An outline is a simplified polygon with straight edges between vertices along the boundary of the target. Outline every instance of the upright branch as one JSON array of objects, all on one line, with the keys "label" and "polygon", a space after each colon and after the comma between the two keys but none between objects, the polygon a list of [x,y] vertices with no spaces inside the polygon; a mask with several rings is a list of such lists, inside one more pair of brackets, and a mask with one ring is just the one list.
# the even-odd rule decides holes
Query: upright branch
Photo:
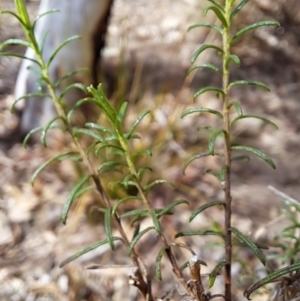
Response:
[{"label": "upright branch", "polygon": [[[34,34],[34,26],[31,22],[25,5],[23,0],[15,0],[15,7],[16,5],[18,15],[13,14],[20,22],[23,28],[26,37],[28,41],[28,46],[34,50],[36,57],[36,62],[40,69],[41,76],[55,107],[60,120],[63,121],[64,129],[70,136],[74,145],[75,151],[78,152],[90,176],[94,183],[96,189],[99,193],[106,207],[111,210],[113,206],[104,189],[98,173],[90,159],[86,150],[80,140],[74,133],[74,129],[65,110],[62,100],[62,95],[57,95],[55,87],[51,80],[49,72],[49,65],[59,50],[65,45],[75,39],[80,37],[71,37],[64,42],[62,44],[53,54],[48,63],[43,60],[42,52]],[[134,264],[137,268],[135,275],[137,279],[136,285],[145,299],[152,301],[153,299],[150,289],[151,283],[145,283],[144,277],[150,282],[149,272],[144,262],[133,249],[131,253],[131,258]],[[120,218],[116,212],[115,217],[117,228],[121,236],[123,243],[129,248],[130,243],[126,233],[123,227]],[[81,88],[86,92],[86,88],[75,84],[74,87]],[[70,85],[70,89],[73,89],[72,85]],[[51,128],[50,124],[47,128]],[[144,271],[146,275],[142,275]]]},{"label": "upright branch", "polygon": [[[257,118],[277,128],[276,124],[264,117],[250,114],[244,114],[241,105],[238,101],[230,101],[229,92],[234,86],[249,85],[258,87],[268,91],[270,90],[265,84],[258,81],[248,80],[239,80],[230,82],[230,66],[232,62],[239,67],[241,62],[239,57],[231,52],[231,46],[239,37],[248,32],[262,26],[279,26],[278,22],[272,21],[261,21],[247,26],[232,34],[231,26],[232,20],[250,0],[241,0],[237,4],[235,0],[226,0],[222,1],[212,0],[207,1],[211,3],[204,11],[205,15],[208,11],[212,11],[219,20],[219,24],[204,23],[196,23],[189,28],[205,27],[215,31],[222,37],[222,46],[211,44],[203,44],[197,49],[192,57],[191,61],[194,65],[190,68],[189,72],[202,68],[209,69],[222,77],[222,87],[209,86],[201,88],[194,95],[194,99],[206,92],[215,92],[218,97],[222,100],[223,107],[221,111],[214,110],[206,107],[197,107],[186,110],[182,115],[182,117],[195,113],[206,113],[211,114],[219,118],[223,122],[222,127],[213,128],[208,126],[212,133],[208,143],[208,152],[196,154],[190,157],[184,167],[184,171],[190,163],[195,160],[201,158],[218,155],[224,158],[222,166],[219,170],[209,170],[209,173],[218,179],[224,191],[224,201],[216,200],[203,204],[191,214],[190,221],[192,221],[197,215],[211,207],[220,205],[225,208],[224,219],[224,230],[184,231],[177,234],[177,236],[202,235],[216,235],[224,238],[225,254],[225,260],[218,263],[209,276],[209,287],[213,286],[216,277],[224,267],[225,280],[224,295],[225,301],[232,301],[232,282],[231,275],[232,253],[232,235],[243,244],[247,245],[254,253],[259,260],[264,264],[266,263],[264,255],[261,251],[251,239],[236,228],[231,226],[232,203],[231,188],[231,162],[241,160],[247,156],[237,156],[232,158],[233,151],[243,151],[251,153],[265,161],[273,168],[275,168],[274,162],[265,154],[259,150],[248,146],[240,145],[231,146],[231,134],[230,130],[233,125],[240,120],[246,118]],[[194,64],[201,53],[207,49],[214,49],[222,58],[222,68],[210,63]],[[217,138],[223,136],[224,147],[222,152],[215,152],[215,142]],[[232,119],[230,113],[230,109],[236,114]]]},{"label": "upright branch", "polygon": [[232,8],[232,0],[225,0],[224,15],[226,22],[227,26],[224,26],[223,31],[223,75],[222,79],[223,97],[223,119],[224,141],[224,156],[225,176],[223,186],[225,197],[225,262],[226,260],[225,269],[225,301],[231,301],[231,271],[232,253],[231,230],[230,232],[231,224],[231,204],[232,200],[231,191],[231,150],[230,133],[229,102],[229,88],[228,90],[230,75],[229,65],[228,63],[230,59],[230,45],[229,41],[230,29],[230,22],[231,24],[230,16]]}]

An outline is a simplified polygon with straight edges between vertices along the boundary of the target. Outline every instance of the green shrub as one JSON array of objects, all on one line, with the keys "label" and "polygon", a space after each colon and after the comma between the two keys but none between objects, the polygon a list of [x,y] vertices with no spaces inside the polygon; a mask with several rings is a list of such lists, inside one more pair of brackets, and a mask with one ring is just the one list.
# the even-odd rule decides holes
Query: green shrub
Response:
[{"label": "green shrub", "polygon": [[[240,231],[231,225],[232,209],[235,204],[231,194],[231,163],[248,159],[248,155],[236,155],[236,152],[252,153],[275,169],[275,164],[266,154],[257,149],[248,146],[231,144],[232,137],[231,130],[235,123],[244,118],[257,118],[277,128],[276,124],[265,117],[244,113],[242,104],[231,100],[231,90],[240,85],[251,85],[264,90],[270,89],[262,82],[246,80],[230,81],[230,68],[231,64],[240,65],[240,58],[231,52],[231,46],[243,35],[261,26],[279,26],[277,21],[262,21],[246,27],[232,34],[232,22],[241,9],[247,4],[248,0],[242,0],[239,4],[234,0],[225,0],[223,5],[214,0],[207,0],[211,3],[205,10],[205,14],[211,10],[219,20],[220,25],[204,23],[195,24],[189,28],[206,27],[217,32],[222,38],[222,45],[206,44],[199,46],[192,58],[192,66],[189,73],[201,68],[210,69],[222,78],[222,87],[209,86],[200,88],[194,95],[194,100],[203,93],[214,92],[220,101],[222,110],[218,111],[205,107],[195,107],[182,112],[182,119],[191,114],[211,114],[221,121],[222,128],[205,127],[210,133],[207,151],[191,156],[183,167],[183,173],[194,160],[211,156],[219,156],[222,162],[219,170],[207,170],[208,173],[216,177],[224,191],[224,200],[213,200],[200,206],[190,214],[190,222],[199,214],[212,207],[219,206],[223,208],[225,223],[223,229],[217,228],[193,231],[188,229],[177,233],[176,237],[194,236],[213,235],[219,237],[224,251],[224,258],[216,264],[209,275],[207,288],[204,288],[199,266],[206,263],[197,258],[196,253],[186,245],[170,242],[165,235],[161,219],[164,215],[171,215],[175,207],[189,203],[184,199],[175,200],[163,208],[154,208],[149,198],[149,192],[155,185],[164,183],[173,185],[163,178],[148,182],[146,173],[153,173],[151,166],[137,164],[141,156],[151,156],[151,149],[135,150],[132,146],[133,139],[142,139],[136,132],[137,128],[149,111],[142,112],[128,130],[124,127],[127,116],[127,103],[123,102],[118,111],[106,97],[100,84],[98,87],[86,87],[77,83],[70,85],[67,90],[80,89],[89,96],[78,101],[74,107],[67,111],[63,102],[65,91],[57,96],[56,83],[51,83],[48,67],[60,49],[79,37],[70,37],[55,51],[49,61],[43,62],[41,50],[35,38],[33,29],[35,23],[31,23],[24,2],[20,0],[15,0],[17,12],[5,11],[0,12],[10,14],[19,20],[25,34],[25,40],[9,40],[0,45],[0,51],[7,45],[16,44],[32,48],[37,56],[35,62],[39,70],[41,83],[47,87],[47,93],[52,99],[58,115],[44,126],[30,132],[25,139],[24,145],[33,133],[41,131],[41,143],[47,147],[46,139],[49,130],[54,129],[66,132],[72,140],[74,147],[67,152],[52,158],[39,167],[32,177],[32,184],[42,170],[54,161],[71,160],[78,162],[87,172],[74,186],[63,208],[61,217],[62,223],[66,224],[70,208],[79,196],[90,190],[98,191],[104,206],[97,208],[104,216],[105,237],[96,243],[81,250],[61,263],[60,267],[101,245],[108,244],[113,251],[116,241],[120,241],[127,247],[127,253],[136,269],[130,283],[136,286],[146,300],[154,300],[151,288],[152,277],[141,255],[136,253],[136,244],[148,231],[154,231],[160,239],[161,248],[155,259],[157,279],[162,280],[161,259],[166,255],[177,278],[185,289],[187,297],[197,300],[209,300],[220,295],[227,301],[232,301],[232,290],[231,269],[233,258],[233,244],[250,248],[263,265],[266,265],[266,259],[261,247]],[[76,127],[70,122],[72,115],[85,103],[91,103],[102,111],[103,124],[89,122],[83,127]],[[122,179],[114,182],[115,187],[121,187],[128,191],[133,187],[135,192],[115,201],[111,200],[103,184],[103,176],[116,171],[122,173]],[[258,281],[244,292],[247,299],[258,288],[300,268],[300,264],[294,261],[287,267],[279,270]],[[197,59],[206,49],[214,49],[222,59],[222,67],[207,63],[196,64]],[[191,256],[183,266],[179,267],[173,251],[174,247],[185,248],[191,252]],[[224,272],[224,292],[212,296],[208,291],[214,284],[216,277]],[[128,237],[122,224],[122,219],[129,219],[135,227],[134,237]],[[140,231],[139,222],[146,216],[151,218],[152,226]],[[122,209],[124,204],[133,200],[139,203],[137,209],[126,211]],[[188,266],[190,271],[190,280],[185,279],[182,270]],[[95,164],[92,157],[107,157],[106,161]],[[216,139],[223,139],[223,148],[216,147]],[[16,56],[26,59],[25,57],[11,53],[1,52],[0,55]],[[88,148],[83,141],[84,137],[90,137]],[[112,235],[114,227],[118,230],[119,236]]]}]

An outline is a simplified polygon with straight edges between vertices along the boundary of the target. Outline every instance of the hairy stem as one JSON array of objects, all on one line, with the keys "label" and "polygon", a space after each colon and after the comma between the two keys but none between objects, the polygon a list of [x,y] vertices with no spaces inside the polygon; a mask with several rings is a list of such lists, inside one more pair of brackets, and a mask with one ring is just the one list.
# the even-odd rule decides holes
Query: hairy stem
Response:
[{"label": "hairy stem", "polygon": [[226,169],[225,177],[223,185],[226,206],[225,207],[225,258],[226,262],[225,269],[225,301],[232,301],[231,290],[231,272],[232,254],[231,231],[229,230],[231,226],[231,204],[232,200],[231,191],[231,159],[230,124],[228,102],[229,104],[229,92],[228,87],[230,74],[228,61],[230,56],[230,45],[229,41],[230,27],[230,15],[233,1],[229,0],[225,0],[225,16],[228,26],[229,27],[224,27],[223,40],[223,80],[223,89],[224,93],[223,100],[223,115],[224,121],[223,125],[224,133],[224,162]]},{"label": "hairy stem", "polygon": [[[122,133],[118,133],[118,138],[123,149],[126,155],[126,161],[130,172],[135,178],[137,186],[138,191],[142,201],[145,205],[148,211],[152,216],[156,214],[144,191],[134,164],[131,159],[130,154],[127,143]],[[169,245],[165,236],[162,231],[159,231],[159,236],[166,251],[169,260],[173,268],[174,273],[182,285],[190,296],[196,298],[196,295],[190,287],[188,286],[186,281],[181,272],[174,255]],[[160,230],[162,228],[158,220]]]}]

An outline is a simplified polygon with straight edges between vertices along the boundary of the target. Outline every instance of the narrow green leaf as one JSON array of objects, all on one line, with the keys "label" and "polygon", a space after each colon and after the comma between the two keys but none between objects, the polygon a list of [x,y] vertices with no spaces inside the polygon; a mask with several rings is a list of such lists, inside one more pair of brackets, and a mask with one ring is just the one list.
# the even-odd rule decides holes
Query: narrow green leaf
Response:
[{"label": "narrow green leaf", "polygon": [[269,119],[265,117],[253,115],[247,114],[248,115],[244,115],[238,116],[231,120],[230,123],[231,125],[235,123],[237,121],[241,119],[248,118],[254,118],[259,119],[271,125],[277,130],[278,130],[278,126],[274,122]]},{"label": "narrow green leaf", "polygon": [[129,225],[131,226],[129,227],[134,227],[134,232],[132,238],[133,240],[138,234],[140,230],[140,226],[141,218],[140,216],[135,216],[135,218],[134,216],[132,220],[131,218]]},{"label": "narrow green leaf", "polygon": [[[81,72],[87,72],[88,74],[89,70],[88,68],[81,68],[79,69],[78,69],[74,71],[68,73],[60,78],[54,83],[54,87],[57,88],[58,88],[63,81],[72,77],[77,74]],[[87,97],[86,99],[88,99]]]},{"label": "narrow green leaf", "polygon": [[220,172],[215,172],[217,171],[210,169],[206,169],[208,170],[205,170],[204,174],[209,174],[214,176],[217,180],[221,181],[221,179]]},{"label": "narrow green leaf", "polygon": [[[297,240],[297,236],[294,236],[296,235],[290,232],[284,232],[283,231],[282,236],[288,238],[292,240]],[[294,250],[291,252],[294,253]]]},{"label": "narrow green leaf", "polygon": [[231,150],[242,150],[253,153],[255,155],[259,157],[265,161],[274,169],[276,169],[276,166],[272,160],[272,159],[267,156],[267,155],[260,151],[254,148],[246,146],[237,145],[235,146],[231,146]]},{"label": "narrow green leaf", "polygon": [[207,267],[208,266],[206,262],[204,260],[198,259],[197,261],[199,264]]},{"label": "narrow green leaf", "polygon": [[134,239],[130,242],[130,245],[128,249],[128,255],[130,256],[132,252],[133,251],[136,244],[143,235],[153,229],[155,228],[153,227],[147,227],[147,228],[137,234]]},{"label": "narrow green leaf", "polygon": [[[134,233],[133,231],[132,239],[130,240],[132,240],[137,236],[140,231],[140,222],[138,222],[134,228]],[[134,220],[131,224],[131,226],[133,226],[135,222]]]},{"label": "narrow green leaf", "polygon": [[59,96],[59,101],[61,102],[62,100],[68,92],[74,89],[78,89],[84,92],[85,94],[87,91],[85,85],[84,85],[80,83],[75,83],[68,85],[61,93]]},{"label": "narrow green leaf", "polygon": [[[113,148],[112,149],[109,155],[113,157],[115,157],[119,156],[121,159],[126,159],[126,154],[124,149],[118,144],[115,144],[120,142],[118,140],[115,142],[114,139],[116,138],[112,137],[107,137],[109,138],[113,141],[116,143],[113,144],[106,142],[104,143],[108,146],[107,147]],[[125,162],[127,160],[123,161]]]},{"label": "narrow green leaf", "polygon": [[147,111],[142,113],[137,119],[133,125],[131,129],[127,135],[126,136],[126,140],[130,140],[140,122],[142,121],[144,117],[150,113],[152,112],[149,110]]},{"label": "narrow green leaf", "polygon": [[84,125],[88,128],[94,129],[100,132],[103,132],[109,134],[111,136],[117,137],[116,133],[112,130],[106,127],[95,123],[89,122],[88,122]]},{"label": "narrow green leaf", "polygon": [[[186,268],[190,266],[190,261],[187,261],[185,262],[181,265],[179,269],[181,270],[179,271],[182,271]],[[201,265],[203,265],[207,267],[207,263],[205,261],[198,259],[197,262]]]},{"label": "narrow green leaf", "polygon": [[212,155],[214,155],[214,145],[216,140],[218,136],[223,135],[224,135],[224,130],[222,129],[223,130],[218,130],[214,132],[209,140],[208,149],[209,149],[209,153]]},{"label": "narrow green leaf", "polygon": [[[37,80],[36,84],[38,92],[42,92],[43,88],[43,83],[46,83],[48,85],[52,85],[51,81],[50,83],[50,78],[44,76],[40,76]],[[27,68],[30,70],[38,70],[36,69],[35,69],[30,66]]]},{"label": "narrow green leaf", "polygon": [[26,27],[26,25],[23,21],[19,15],[12,11],[4,10],[0,10],[0,15],[3,14],[9,14],[16,18],[20,24],[24,27]]},{"label": "narrow green leaf", "polygon": [[193,235],[204,236],[209,235],[218,236],[224,238],[224,234],[220,232],[209,230],[189,230],[187,231],[183,231],[176,234],[175,237],[176,238],[184,236],[195,236]]},{"label": "narrow green leaf", "polygon": [[72,151],[74,152],[68,152],[64,154],[57,156],[57,161],[61,162],[65,160],[68,160],[77,162],[81,162],[82,160],[82,159],[79,152],[78,152]]},{"label": "narrow green leaf", "polygon": [[19,39],[9,39],[0,44],[0,50],[1,52],[3,48],[10,45],[16,45],[23,46],[27,48],[31,48],[31,44],[27,41]]},{"label": "narrow green leaf", "polygon": [[121,123],[123,123],[127,110],[128,106],[128,102],[123,102],[120,108],[118,115],[118,119],[119,119]]},{"label": "narrow green leaf", "polygon": [[231,162],[238,161],[244,161],[248,162],[250,160],[249,156],[243,155],[239,156],[236,156],[231,158]]},{"label": "narrow green leaf", "polygon": [[159,218],[164,215],[168,214],[174,207],[180,204],[185,204],[189,205],[189,202],[185,200],[177,200],[171,203],[163,209],[158,212],[157,214],[157,218]]},{"label": "narrow green leaf", "polygon": [[[12,114],[17,103],[23,99],[32,98],[39,98],[50,97],[50,95],[45,93],[28,93],[30,94],[26,94],[22,96],[15,100],[11,106],[10,107],[10,111]],[[0,55],[1,57],[1,53]]]},{"label": "narrow green leaf", "polygon": [[204,11],[204,15],[206,15],[209,10],[212,10],[221,22],[223,26],[223,27],[227,28],[228,27],[228,23],[223,12],[224,11],[219,8],[220,7],[215,6],[211,6],[207,7]]},{"label": "narrow green leaf", "polygon": [[124,218],[136,216],[142,217],[149,216],[149,213],[147,209],[137,209],[129,211],[128,211],[124,213],[123,212],[120,216],[120,218]]},{"label": "narrow green leaf", "polygon": [[213,49],[218,50],[216,51],[222,54],[224,53],[223,49],[215,45],[211,44],[205,44],[203,45],[197,49],[195,53],[193,55],[191,59],[191,63],[194,63],[198,57],[204,50],[209,49]]},{"label": "narrow green leaf", "polygon": [[[75,254],[63,261],[59,266],[61,268],[68,263],[89,252],[99,247],[108,243],[108,239],[106,238],[107,239],[103,239],[96,243],[80,250]],[[122,239],[118,237],[113,237],[112,240],[114,241],[121,240],[122,242]]]},{"label": "narrow green leaf", "polygon": [[221,69],[214,65],[209,63],[204,63],[202,64],[198,64],[194,66],[193,66],[188,70],[188,74],[189,74],[193,71],[199,68],[204,68],[212,70],[222,75],[222,73],[223,73]]},{"label": "narrow green leaf", "polygon": [[75,40],[81,39],[81,38],[78,34],[77,36],[73,36],[67,39],[60,44],[54,51],[50,57],[46,65],[46,66],[48,70],[53,60],[61,49],[71,42]]},{"label": "narrow green leaf", "polygon": [[105,162],[99,165],[97,169],[98,173],[100,174],[103,169],[115,170],[115,167],[120,166],[127,166],[124,162],[114,161],[108,161],[106,162]]},{"label": "narrow green leaf", "polygon": [[126,155],[124,150],[118,145],[112,144],[112,149],[109,155],[113,157],[121,157],[117,160],[114,161],[123,161],[125,165],[123,166],[128,166],[128,164],[124,162],[128,162],[126,160]]},{"label": "narrow green leaf", "polygon": [[[36,83],[38,87],[37,88],[38,92],[39,90],[41,94],[42,92],[42,88],[41,81],[45,80],[44,79],[42,72],[40,67],[31,65],[30,65],[26,67],[28,68],[27,69],[31,71],[33,73],[38,77],[38,82]],[[49,96],[50,98],[52,97],[50,96]],[[45,82],[47,82],[46,80]]]},{"label": "narrow green leaf", "polygon": [[24,55],[19,54],[11,52],[0,52],[0,56],[4,56],[13,57],[21,58],[23,60],[28,60],[33,62],[39,66],[40,66],[39,62],[35,59],[27,57]]},{"label": "narrow green leaf", "polygon": [[96,141],[101,142],[103,141],[103,137],[93,131],[89,129],[81,128],[74,128],[73,130],[73,134],[76,138],[77,137],[81,135],[85,135],[95,139]]},{"label": "narrow green leaf", "polygon": [[245,27],[239,31],[230,39],[230,43],[238,38],[242,35],[249,31],[256,29],[263,26],[280,26],[280,23],[276,21],[262,21],[255,23]]},{"label": "narrow green leaf", "polygon": [[230,15],[230,19],[232,19],[245,5],[250,1],[248,0],[242,0],[234,9],[231,13]]},{"label": "narrow green leaf", "polygon": [[41,43],[40,41],[39,52],[40,53],[42,54],[44,51],[45,44],[47,37],[49,33],[49,30],[48,30],[43,33],[41,38],[40,39]]},{"label": "narrow green leaf", "polygon": [[153,187],[156,185],[161,184],[167,183],[168,184],[172,186],[174,186],[174,184],[167,180],[163,179],[159,179],[155,180],[151,182],[144,187],[144,191],[147,192]]},{"label": "narrow green leaf", "polygon": [[220,179],[219,177],[220,182],[224,182],[226,178],[226,176],[227,166],[223,165],[221,169],[219,175]]},{"label": "narrow green leaf", "polygon": [[[133,135],[132,133],[131,139],[141,139],[141,135],[136,133],[134,133]],[[128,133],[127,134],[123,134],[124,139],[128,140],[127,139]]]},{"label": "narrow green leaf", "polygon": [[69,156],[75,156],[80,157],[78,152],[67,152],[62,154],[61,154],[51,158],[45,162],[38,168],[35,170],[36,171],[32,174],[30,182],[32,186],[36,178],[39,174],[42,171],[50,164],[55,161],[59,161],[63,159],[68,159]]},{"label": "narrow green leaf", "polygon": [[84,194],[88,191],[95,189],[95,185],[92,185],[85,187],[78,191],[76,194],[75,198],[78,198]]},{"label": "narrow green leaf", "polygon": [[136,200],[139,198],[136,196],[128,196],[126,197],[125,197],[119,200],[113,207],[112,211],[112,215],[115,215],[120,205],[128,201],[132,200]]},{"label": "narrow green leaf", "polygon": [[260,116],[253,115],[249,114],[244,115],[238,116],[231,120],[230,123],[231,125],[235,123],[237,121],[241,119],[248,118],[254,118],[259,119],[271,125],[277,129],[278,129],[278,126],[273,122],[267,118]]},{"label": "narrow green leaf", "polygon": [[238,56],[233,54],[231,54],[226,61],[226,68],[229,68],[230,64],[232,61],[239,67],[241,64],[241,62]]},{"label": "narrow green leaf", "polygon": [[189,222],[191,222],[198,214],[202,212],[208,208],[215,206],[225,206],[225,203],[221,201],[214,201],[206,203],[195,210],[193,211],[189,219]]},{"label": "narrow green leaf", "polygon": [[262,263],[264,265],[266,264],[266,260],[264,255],[254,242],[247,236],[237,229],[233,227],[229,228],[229,230],[233,233],[244,243],[251,249],[256,256]]},{"label": "narrow green leaf", "polygon": [[186,268],[189,267],[189,261],[184,262],[180,267],[179,270],[182,271]]},{"label": "narrow green leaf", "polygon": [[143,166],[139,168],[137,172],[137,175],[140,180],[142,176],[145,171],[147,170],[151,172],[153,169],[151,167],[147,166]]},{"label": "narrow green leaf", "polygon": [[223,29],[220,27],[214,24],[206,23],[197,23],[193,25],[189,27],[188,26],[188,31],[189,31],[195,28],[200,27],[205,27],[210,28],[215,30],[222,35],[223,35]]},{"label": "narrow green leaf", "polygon": [[238,115],[238,116],[242,116],[243,114],[242,108],[241,107],[239,103],[234,101],[235,102],[230,102],[228,105],[228,109],[229,109],[233,106],[235,109]]},{"label": "narrow green leaf", "polygon": [[226,265],[226,261],[223,261],[221,262],[215,266],[215,267],[211,273],[210,273],[208,282],[209,288],[210,290],[214,284],[215,280],[218,275],[220,275],[220,272],[222,268]]},{"label": "narrow green leaf", "polygon": [[125,189],[127,189],[130,187],[128,186],[133,186],[137,188],[138,188],[138,186],[136,182],[134,180],[130,181],[129,180],[127,181],[123,181],[117,182],[121,185],[124,186]]},{"label": "narrow green leaf", "polygon": [[184,165],[182,171],[183,174],[185,174],[185,171],[189,164],[195,160],[203,157],[209,156],[212,154],[208,153],[199,153],[201,154],[192,155],[194,156],[190,157]]},{"label": "narrow green leaf", "polygon": [[161,281],[162,281],[161,264],[162,257],[166,249],[164,246],[163,248],[161,248],[156,258],[156,277]]},{"label": "narrow green leaf", "polygon": [[37,127],[39,128],[35,128],[30,131],[25,137],[22,144],[25,149],[26,147],[28,142],[31,136],[35,133],[42,130],[44,128],[40,127]]},{"label": "narrow green leaf", "polygon": [[215,115],[221,119],[223,119],[223,115],[218,111],[211,109],[202,107],[198,107],[196,108],[191,108],[187,110],[182,113],[181,118],[183,118],[188,115],[190,114],[197,113],[210,113]]},{"label": "narrow green leaf", "polygon": [[91,208],[94,210],[92,211],[97,211],[103,214],[104,215],[107,209],[108,208],[96,207]]},{"label": "narrow green leaf", "polygon": [[61,216],[61,220],[63,224],[66,224],[66,222],[69,210],[77,194],[81,189],[88,181],[92,176],[93,175],[86,175],[75,185],[71,191],[65,204],[63,208]]},{"label": "narrow green leaf", "polygon": [[130,185],[131,184],[127,184],[127,182],[133,181],[135,182],[136,177],[137,176],[131,173],[130,173],[126,175],[125,175],[124,179],[120,182],[121,185],[125,187],[126,191]]},{"label": "narrow green leaf", "polygon": [[[242,242],[232,242],[232,246],[247,247],[248,249],[248,245]],[[270,248],[266,245],[260,244],[259,243],[255,243],[256,245],[259,249],[263,249],[267,250]]]},{"label": "narrow green leaf", "polygon": [[210,2],[220,9],[223,13],[224,11],[224,9],[222,5],[218,2],[214,0],[207,0]]},{"label": "narrow green leaf", "polygon": [[294,229],[300,228],[300,223],[294,223],[296,224],[287,227],[282,230],[282,232],[286,232],[292,230],[296,230]]},{"label": "narrow green leaf", "polygon": [[42,128],[41,137],[41,144],[45,147],[47,147],[46,138],[48,130],[51,128],[52,124],[58,120],[62,120],[62,122],[64,121],[62,116],[57,116],[53,118]]},{"label": "narrow green leaf", "polygon": [[161,232],[161,227],[157,217],[156,212],[158,210],[152,210],[148,213],[150,213],[150,217],[152,218],[152,221],[154,225],[154,227],[158,235],[160,236],[162,231]]},{"label": "narrow green leaf", "polygon": [[222,221],[212,221],[211,224],[211,229],[214,231],[223,233],[223,224],[222,226],[220,222]]},{"label": "narrow green leaf", "polygon": [[113,209],[109,208],[105,210],[104,219],[104,225],[105,231],[108,241],[110,247],[113,252],[114,250],[114,244],[112,232],[112,225],[111,227],[112,219],[112,210]]},{"label": "narrow green leaf", "polygon": [[41,18],[49,14],[55,13],[57,12],[61,12],[57,9],[52,9],[50,10],[49,10],[45,12],[38,15],[34,21],[32,25],[32,29],[34,30],[37,23]]},{"label": "narrow green leaf", "polygon": [[96,148],[98,144],[101,144],[101,141],[93,141],[95,142],[91,142],[89,146],[88,146],[86,150],[86,154],[89,155],[91,151],[95,151],[96,154]]},{"label": "narrow green leaf", "polygon": [[249,300],[250,300],[250,296],[254,291],[263,286],[274,281],[278,278],[287,274],[289,274],[300,269],[300,262],[298,262],[296,263],[278,270],[275,272],[270,274],[266,277],[258,281],[251,286],[246,290],[245,289],[244,296]]},{"label": "narrow green leaf", "polygon": [[222,5],[216,1],[214,0],[207,0],[212,3],[217,7],[223,12],[224,12],[224,9]]},{"label": "narrow green leaf", "polygon": [[150,156],[151,158],[152,156],[152,151],[149,149],[144,149],[140,150],[133,154],[131,158],[132,158],[133,161],[137,159],[136,158],[142,155],[142,154],[146,154]]},{"label": "narrow green leaf", "polygon": [[67,115],[67,119],[70,124],[71,122],[71,118],[74,112],[81,106],[86,103],[90,102],[91,103],[95,103],[93,104],[97,105],[95,101],[92,97],[89,97],[76,101],[75,105],[68,111]]},{"label": "narrow green leaf", "polygon": [[[124,149],[120,146],[116,144],[114,144],[107,142],[102,142],[101,140],[102,145],[96,148],[95,149],[95,154],[98,156],[101,151],[108,148],[112,149],[110,155],[115,156],[113,155],[118,155],[122,157],[122,159],[125,155]],[[111,137],[111,140],[117,140],[117,138],[113,137]],[[106,139],[105,137],[104,139]]]},{"label": "narrow green leaf", "polygon": [[229,84],[228,87],[229,91],[232,87],[239,85],[252,85],[263,89],[269,92],[270,92],[270,88],[268,86],[261,82],[257,81],[251,81],[241,80],[237,80],[239,81],[235,81]]},{"label": "narrow green leaf", "polygon": [[91,93],[95,100],[98,106],[102,109],[104,114],[108,118],[112,125],[114,125],[119,130],[121,130],[120,126],[121,126],[119,121],[118,119],[118,115],[116,111],[112,105],[107,98],[104,92],[101,84],[99,84],[96,90],[93,86],[88,87],[87,89],[89,93]]},{"label": "narrow green leaf", "polygon": [[194,100],[200,95],[206,92],[212,91],[217,93],[215,94],[220,94],[224,96],[225,96],[225,94],[223,90],[219,88],[210,86],[206,87],[205,87],[196,92],[193,96]]}]

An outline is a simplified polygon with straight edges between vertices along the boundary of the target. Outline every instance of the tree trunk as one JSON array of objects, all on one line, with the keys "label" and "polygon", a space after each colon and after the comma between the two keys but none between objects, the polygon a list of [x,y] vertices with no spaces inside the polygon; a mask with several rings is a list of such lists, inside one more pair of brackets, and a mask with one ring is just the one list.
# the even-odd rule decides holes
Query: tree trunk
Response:
[{"label": "tree trunk", "polygon": [[[104,46],[105,36],[113,0],[42,0],[40,4],[39,14],[57,8],[59,12],[50,13],[40,18],[36,24],[35,33],[37,39],[40,45],[46,33],[46,37],[43,48],[43,57],[46,62],[49,59],[56,48],[66,39],[76,35],[80,35],[81,39],[70,42],[60,50],[51,64],[49,69],[51,80],[54,83],[64,76],[79,69],[86,68],[90,72],[79,72],[63,81],[57,89],[57,93],[59,93],[72,82],[79,82],[85,85],[97,84],[97,73],[99,65],[100,55],[101,50]],[[21,114],[19,131],[24,134],[36,127],[43,125],[48,121],[55,116],[56,113],[50,99],[44,98],[30,97],[18,104],[17,109],[21,110]],[[39,80],[39,75],[27,68],[38,68],[31,61],[23,60],[18,76],[15,88],[15,95],[16,99],[30,93],[37,93]],[[73,89],[64,96],[63,102],[70,106],[83,96],[78,89]],[[36,57],[31,49],[27,49],[25,56],[31,58]]]}]

